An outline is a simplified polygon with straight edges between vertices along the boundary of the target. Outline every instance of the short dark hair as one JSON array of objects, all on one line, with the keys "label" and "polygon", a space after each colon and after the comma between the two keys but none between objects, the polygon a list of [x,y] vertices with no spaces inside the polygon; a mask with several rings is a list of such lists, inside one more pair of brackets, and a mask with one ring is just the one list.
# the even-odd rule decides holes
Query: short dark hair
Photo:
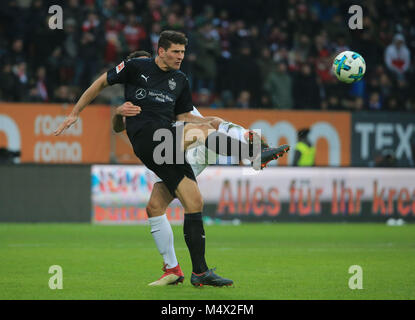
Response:
[{"label": "short dark hair", "polygon": [[188,40],[185,35],[184,33],[176,31],[171,30],[167,30],[160,33],[160,37],[158,43],[158,49],[161,47],[167,50],[170,48],[171,44],[181,44],[186,46],[188,44]]},{"label": "short dark hair", "polygon": [[138,57],[140,57],[144,56],[148,58],[151,58],[151,54],[149,52],[142,50],[138,50],[140,51],[135,51],[129,54],[126,59],[127,60]]}]

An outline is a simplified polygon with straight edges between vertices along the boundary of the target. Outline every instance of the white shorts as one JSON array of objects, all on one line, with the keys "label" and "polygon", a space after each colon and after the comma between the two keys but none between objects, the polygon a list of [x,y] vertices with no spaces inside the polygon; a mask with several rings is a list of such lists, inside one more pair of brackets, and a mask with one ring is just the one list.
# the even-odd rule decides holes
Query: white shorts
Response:
[{"label": "white shorts", "polygon": [[[200,146],[190,149],[186,151],[186,158],[189,164],[190,164],[195,176],[196,177],[201,174],[204,169],[210,164],[219,164],[223,165],[230,164],[238,164],[239,162],[232,157],[225,156],[217,154],[211,150],[207,149],[204,145],[200,145]],[[193,106],[192,114],[202,117],[199,111]],[[156,182],[161,182],[161,179],[157,179]]]}]

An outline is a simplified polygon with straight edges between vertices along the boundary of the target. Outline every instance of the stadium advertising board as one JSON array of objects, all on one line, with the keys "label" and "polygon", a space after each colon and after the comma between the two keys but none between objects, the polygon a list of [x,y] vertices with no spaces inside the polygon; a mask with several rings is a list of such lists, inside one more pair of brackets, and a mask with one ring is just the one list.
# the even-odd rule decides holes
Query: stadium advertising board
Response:
[{"label": "stadium advertising board", "polygon": [[[134,166],[124,165],[120,166],[112,165],[93,165],[91,168],[91,175],[92,179],[91,184],[92,191],[91,195],[92,217],[92,222],[98,224],[128,224],[145,223],[147,220],[147,215],[145,209],[155,182],[158,180],[155,174],[143,166]],[[171,222],[182,222],[184,211],[176,198],[169,207],[166,213]]]},{"label": "stadium advertising board", "polygon": [[[351,221],[355,222],[372,221],[382,222],[389,218],[401,218],[408,221],[415,221],[415,170],[407,169],[321,168],[268,168],[257,173],[248,167],[236,167],[210,166],[198,178],[198,184],[204,199],[204,215],[225,221],[236,219],[243,221],[303,221],[323,221],[332,222]],[[145,208],[156,177],[143,166],[98,166],[92,166],[92,222],[97,223],[144,223],[147,219]],[[168,218],[174,223],[181,223],[183,218],[183,210],[176,198],[167,211]]]},{"label": "stadium advertising board", "polygon": [[356,222],[367,221],[383,221],[390,217],[411,220],[415,220],[415,170],[408,169],[340,168],[269,168],[257,173],[248,168],[228,167],[210,167],[201,174],[198,180],[200,189],[204,198],[205,208],[205,214],[226,219],[236,218],[252,221],[262,220],[275,221],[352,221]]},{"label": "stadium advertising board", "polygon": [[411,113],[377,113],[371,112],[369,113],[361,112],[352,114],[352,148],[351,157],[353,166],[375,166],[377,159],[387,154],[391,154],[396,158],[398,166],[414,166],[413,152],[415,152],[415,115]]},{"label": "stadium advertising board", "polygon": [[16,104],[0,103],[0,147],[5,147],[13,151],[21,150],[21,156],[16,162],[43,163],[109,163],[111,126],[110,119],[110,108],[103,106],[88,106],[82,113],[78,121],[60,136],[54,136],[54,131],[69,112],[72,106],[67,106],[48,104]]},{"label": "stadium advertising board", "polygon": [[[321,166],[350,166],[350,114],[345,112],[287,111],[253,110],[229,110],[205,108],[199,108],[199,111],[206,116],[215,116],[240,124],[247,128],[260,129],[262,133],[271,145],[277,145],[287,143],[294,147],[297,141],[297,131],[308,126],[311,130],[309,136],[310,140],[316,145],[316,165]],[[137,163],[137,159],[133,152],[129,141],[125,133],[116,135],[115,152],[117,159],[120,163]],[[288,156],[283,158],[277,162],[270,163],[271,166],[292,164],[294,154],[292,151]]]}]

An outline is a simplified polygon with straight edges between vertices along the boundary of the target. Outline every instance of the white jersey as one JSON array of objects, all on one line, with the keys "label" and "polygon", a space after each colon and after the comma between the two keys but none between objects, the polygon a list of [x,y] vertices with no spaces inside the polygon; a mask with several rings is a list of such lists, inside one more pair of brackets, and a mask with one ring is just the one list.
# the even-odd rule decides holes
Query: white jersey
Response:
[{"label": "white jersey", "polygon": [[[208,166],[208,162],[206,157],[211,157],[208,159],[217,159],[217,154],[212,151],[208,149],[203,145],[199,146],[186,151],[186,158],[189,163],[190,164],[195,175],[195,177],[201,174],[202,171]],[[199,111],[193,105],[193,109],[191,112],[193,115],[202,117]]]},{"label": "white jersey", "polygon": [[[237,157],[222,155],[216,153],[202,145],[191,149],[187,151],[186,156],[187,160],[191,165],[194,172],[195,176],[197,176],[210,164],[217,164],[226,165],[239,164]],[[198,116],[203,117],[197,109],[193,106],[192,114]],[[221,125],[225,126],[227,131],[230,123],[225,121]]]},{"label": "white jersey", "polygon": [[[214,152],[208,149],[204,145],[200,145],[200,146],[192,148],[186,151],[186,158],[189,164],[190,164],[196,178],[202,171],[207,167],[209,162],[212,163],[212,159],[217,160],[219,156]],[[193,111],[192,109],[191,114],[202,117],[199,111],[193,105]],[[157,179],[157,182],[161,182],[161,179]],[[211,161],[206,161],[209,159]]]}]

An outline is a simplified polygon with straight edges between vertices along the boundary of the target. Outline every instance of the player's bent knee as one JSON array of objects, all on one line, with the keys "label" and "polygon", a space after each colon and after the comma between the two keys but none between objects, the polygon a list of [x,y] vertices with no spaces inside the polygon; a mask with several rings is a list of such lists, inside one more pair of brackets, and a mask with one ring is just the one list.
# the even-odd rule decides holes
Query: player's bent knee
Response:
[{"label": "player's bent knee", "polygon": [[213,119],[210,123],[212,127],[216,130],[220,129],[219,128],[219,126],[223,121],[224,123],[224,120],[218,117],[212,117]]},{"label": "player's bent knee", "polygon": [[200,212],[203,210],[203,205],[204,205],[202,196],[199,194],[194,194],[192,195],[182,202],[182,204],[185,210],[185,212],[189,213]]},{"label": "player's bent knee", "polygon": [[152,217],[159,216],[165,213],[163,209],[157,202],[150,199],[146,207],[146,210],[148,217]]},{"label": "player's bent knee", "polygon": [[202,196],[199,194],[194,196],[192,200],[192,212],[201,212],[203,209],[204,204]]}]

